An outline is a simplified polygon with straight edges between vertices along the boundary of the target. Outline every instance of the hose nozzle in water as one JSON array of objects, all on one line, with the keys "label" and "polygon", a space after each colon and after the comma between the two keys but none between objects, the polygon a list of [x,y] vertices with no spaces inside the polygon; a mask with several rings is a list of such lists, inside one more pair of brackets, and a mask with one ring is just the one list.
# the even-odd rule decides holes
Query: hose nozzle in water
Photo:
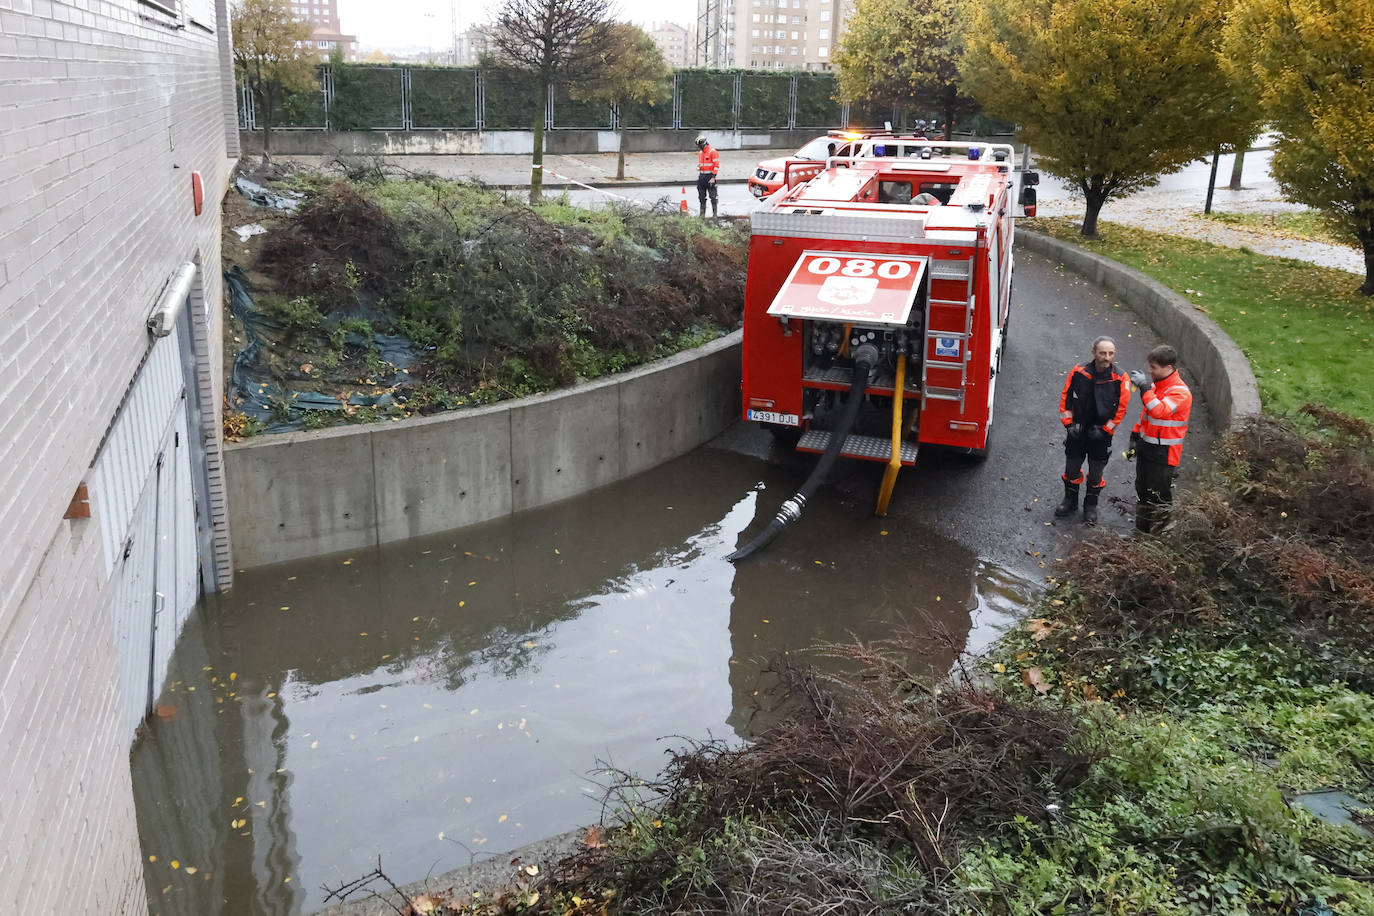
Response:
[{"label": "hose nozzle in water", "polygon": [[880,358],[877,348],[872,343],[864,343],[855,350],[853,377],[840,419],[832,432],[825,451],[814,469],[797,493],[784,502],[771,522],[759,535],[727,557],[730,562],[738,562],[760,551],[788,526],[799,518],[808,500],[838,458],[840,451],[856,420],[871,371]]}]

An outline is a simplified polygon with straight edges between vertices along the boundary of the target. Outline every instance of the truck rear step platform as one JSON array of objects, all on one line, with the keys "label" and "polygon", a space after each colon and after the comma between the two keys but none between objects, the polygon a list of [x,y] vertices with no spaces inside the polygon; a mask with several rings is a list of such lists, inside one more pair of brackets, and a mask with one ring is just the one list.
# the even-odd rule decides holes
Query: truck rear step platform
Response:
[{"label": "truck rear step platform", "polygon": [[[880,437],[858,435],[848,435],[839,454],[844,457],[883,462],[889,461],[891,456],[891,441]],[[827,431],[811,430],[802,435],[796,447],[798,451],[822,454],[830,443],[831,433]],[[916,443],[904,441],[901,444],[901,465],[910,466],[916,463],[918,448]]]}]

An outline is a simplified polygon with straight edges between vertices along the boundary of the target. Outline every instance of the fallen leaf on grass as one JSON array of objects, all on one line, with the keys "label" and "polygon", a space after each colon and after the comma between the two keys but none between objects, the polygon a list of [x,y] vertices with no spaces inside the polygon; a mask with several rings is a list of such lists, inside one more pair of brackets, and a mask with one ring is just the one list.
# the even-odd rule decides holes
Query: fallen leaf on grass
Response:
[{"label": "fallen leaf on grass", "polygon": [[1051,685],[1044,679],[1043,670],[1038,666],[1022,670],[1022,678],[1025,685],[1032,688],[1038,693],[1042,695],[1047,694],[1051,689]]},{"label": "fallen leaf on grass", "polygon": [[1043,618],[1032,618],[1027,621],[1026,628],[1037,642],[1042,641],[1060,625],[1056,622],[1047,620]]},{"label": "fallen leaf on grass", "polygon": [[583,839],[583,844],[590,848],[599,848],[603,845],[602,836],[602,828],[598,825],[592,825],[587,828],[587,832]]}]

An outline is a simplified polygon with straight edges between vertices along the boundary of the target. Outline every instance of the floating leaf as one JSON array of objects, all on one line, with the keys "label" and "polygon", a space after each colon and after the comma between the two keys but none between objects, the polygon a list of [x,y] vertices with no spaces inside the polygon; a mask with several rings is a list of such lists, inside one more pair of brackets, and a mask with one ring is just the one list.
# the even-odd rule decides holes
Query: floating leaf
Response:
[{"label": "floating leaf", "polygon": [[508,814],[502,814],[498,819],[498,823],[504,823],[508,818]]}]

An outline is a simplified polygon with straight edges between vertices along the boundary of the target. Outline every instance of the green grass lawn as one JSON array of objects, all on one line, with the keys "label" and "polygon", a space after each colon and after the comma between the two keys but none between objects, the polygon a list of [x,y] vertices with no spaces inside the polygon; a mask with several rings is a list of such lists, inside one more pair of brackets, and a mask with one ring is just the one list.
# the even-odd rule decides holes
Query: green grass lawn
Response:
[{"label": "green grass lawn", "polygon": [[1084,239],[1069,219],[1059,218],[1024,221],[1023,226],[1080,245],[1138,270],[1183,295],[1217,322],[1249,357],[1266,411],[1289,415],[1304,403],[1315,402],[1374,422],[1374,346],[1374,300],[1357,292],[1361,278],[1343,271],[1319,267],[1300,261],[1259,255],[1247,249],[1234,249],[1109,223],[1101,223],[1101,240]]},{"label": "green grass lawn", "polygon": [[1284,238],[1306,240],[1348,247],[1353,247],[1351,239],[1333,230],[1327,219],[1320,213],[1311,210],[1287,213],[1227,212],[1216,211],[1210,214],[1197,213],[1197,217],[1231,225],[1258,230],[1262,233]]}]

